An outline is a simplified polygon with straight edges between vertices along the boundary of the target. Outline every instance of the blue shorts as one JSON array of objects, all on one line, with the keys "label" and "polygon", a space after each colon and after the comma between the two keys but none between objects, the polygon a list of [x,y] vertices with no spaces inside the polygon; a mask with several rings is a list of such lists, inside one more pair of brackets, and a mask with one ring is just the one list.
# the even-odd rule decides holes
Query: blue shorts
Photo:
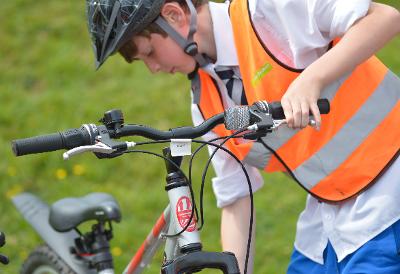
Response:
[{"label": "blue shorts", "polygon": [[329,242],[323,254],[324,260],[324,265],[321,265],[307,258],[296,250],[293,252],[288,269],[287,274],[393,274],[400,273],[400,220],[394,224],[364,245],[356,251],[345,258],[338,264],[337,257],[330,243]]}]

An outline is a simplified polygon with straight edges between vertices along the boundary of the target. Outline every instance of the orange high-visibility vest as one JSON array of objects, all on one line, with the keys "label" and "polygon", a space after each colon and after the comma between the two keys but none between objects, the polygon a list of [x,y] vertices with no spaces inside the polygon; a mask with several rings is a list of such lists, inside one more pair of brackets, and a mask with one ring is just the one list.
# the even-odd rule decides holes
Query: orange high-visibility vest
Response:
[{"label": "orange high-visibility vest", "polygon": [[[375,57],[371,57],[352,72],[333,83],[322,91],[321,98],[328,98],[332,108],[328,115],[322,115],[322,125],[319,132],[310,127],[300,130],[292,130],[283,126],[263,139],[282,159],[307,191],[320,200],[335,202],[344,200],[357,194],[369,186],[399,154],[400,142],[400,79],[389,70]],[[230,14],[239,64],[247,99],[249,104],[259,100],[280,101],[289,86],[301,71],[284,65],[275,58],[261,40],[253,27],[249,13],[247,0],[234,0],[230,7]],[[226,145],[239,159],[268,172],[285,170],[279,161],[265,149],[263,145],[257,142],[241,144],[234,140],[229,140]],[[210,77],[204,71],[200,71],[201,91],[199,107],[204,117],[208,118],[223,111],[223,107],[219,92]],[[226,136],[230,134],[222,125],[214,130],[219,136]]]}]

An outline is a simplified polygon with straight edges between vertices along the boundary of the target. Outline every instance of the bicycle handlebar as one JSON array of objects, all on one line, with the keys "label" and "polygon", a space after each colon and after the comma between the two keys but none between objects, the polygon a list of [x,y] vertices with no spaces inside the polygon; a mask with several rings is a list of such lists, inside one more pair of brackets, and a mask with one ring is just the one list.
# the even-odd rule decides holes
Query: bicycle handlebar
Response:
[{"label": "bicycle handlebar", "polygon": [[12,150],[16,156],[54,151],[62,149],[70,149],[81,146],[92,145],[96,143],[96,138],[103,133],[109,134],[110,138],[117,138],[129,136],[141,136],[149,139],[156,140],[182,139],[187,138],[193,139],[201,136],[214,128],[215,126],[224,122],[224,114],[218,114],[205,121],[200,125],[196,127],[183,127],[173,128],[167,131],[163,131],[141,125],[125,125],[118,130],[108,129],[103,126],[90,125],[86,124],[79,129],[70,129],[66,131],[22,139],[12,140]]},{"label": "bicycle handlebar", "polygon": [[[254,124],[263,124],[263,129],[267,128],[270,129],[274,127],[274,120],[284,119],[283,109],[280,102],[268,103],[264,101],[260,101],[250,106],[245,106],[229,108],[223,113],[218,114],[206,120],[198,126],[192,127],[179,127],[164,131],[141,125],[122,125],[118,119],[118,125],[110,123],[106,125],[97,126],[93,124],[84,124],[78,129],[71,129],[61,132],[21,139],[12,140],[12,150],[16,156],[54,151],[62,149],[72,149],[77,147],[94,145],[105,138],[109,138],[116,139],[121,137],[134,136],[140,136],[154,140],[185,139],[193,139],[201,136],[210,131],[217,125],[224,123],[226,128],[232,130],[242,129]],[[329,101],[326,99],[321,99],[317,101],[321,114],[325,114],[329,112]],[[111,147],[115,150],[126,148],[126,146],[114,142]],[[122,120],[122,113],[120,113]]]},{"label": "bicycle handlebar", "polygon": [[192,139],[197,138],[202,136],[206,133],[210,131],[216,126],[220,124],[224,123],[224,113],[220,113],[206,120],[198,126],[193,127],[189,126],[173,128],[167,131],[163,131],[155,129],[150,127],[139,125],[126,125],[120,129],[120,132],[115,134],[117,138],[121,137],[132,136],[139,136],[154,140],[184,139]]}]

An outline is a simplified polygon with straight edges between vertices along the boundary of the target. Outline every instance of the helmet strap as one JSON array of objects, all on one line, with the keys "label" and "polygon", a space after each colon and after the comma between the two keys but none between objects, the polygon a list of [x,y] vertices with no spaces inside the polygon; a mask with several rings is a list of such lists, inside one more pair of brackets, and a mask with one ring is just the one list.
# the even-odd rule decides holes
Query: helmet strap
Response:
[{"label": "helmet strap", "polygon": [[210,63],[203,57],[203,55],[198,52],[198,47],[197,43],[193,39],[195,33],[197,29],[197,12],[191,0],[186,0],[190,13],[190,25],[189,32],[187,38],[185,38],[174,29],[162,16],[158,16],[158,17],[155,21],[155,23],[169,35],[184,51],[187,54],[193,57],[199,65],[201,67],[203,67]]}]

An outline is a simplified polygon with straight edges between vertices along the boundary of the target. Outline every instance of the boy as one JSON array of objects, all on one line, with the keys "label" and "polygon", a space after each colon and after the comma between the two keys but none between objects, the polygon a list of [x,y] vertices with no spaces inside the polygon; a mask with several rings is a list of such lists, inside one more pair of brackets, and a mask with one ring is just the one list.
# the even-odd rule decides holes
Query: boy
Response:
[{"label": "boy", "polygon": [[[288,166],[288,170],[309,193],[306,208],[298,220],[295,248],[287,273],[400,273],[400,259],[397,255],[396,243],[400,242],[400,209],[397,205],[400,190],[397,186],[400,170],[399,150],[400,144],[400,94],[400,80],[376,59],[369,57],[400,32],[400,14],[394,8],[364,0],[355,1],[331,0],[238,0],[223,4],[182,1],[88,0],[88,16],[98,68],[110,54],[119,51],[127,61],[142,60],[152,72],[185,73],[192,79],[193,101],[192,113],[195,124],[233,105],[250,104],[258,100],[281,101],[288,124],[264,140]],[[224,249],[235,252],[243,272],[249,209],[249,199],[244,178],[236,163],[220,152],[213,162],[217,177],[213,179],[213,185],[222,214],[222,241]],[[247,164],[254,192],[262,186],[261,177],[254,167],[268,171],[285,170],[277,159],[265,147],[263,143],[239,143],[232,140],[227,143],[228,148]],[[316,102],[322,96],[331,101],[331,113],[321,120]],[[228,135],[227,131],[220,130],[209,134],[206,138]],[[316,122],[316,130],[308,127],[310,111]]]}]

